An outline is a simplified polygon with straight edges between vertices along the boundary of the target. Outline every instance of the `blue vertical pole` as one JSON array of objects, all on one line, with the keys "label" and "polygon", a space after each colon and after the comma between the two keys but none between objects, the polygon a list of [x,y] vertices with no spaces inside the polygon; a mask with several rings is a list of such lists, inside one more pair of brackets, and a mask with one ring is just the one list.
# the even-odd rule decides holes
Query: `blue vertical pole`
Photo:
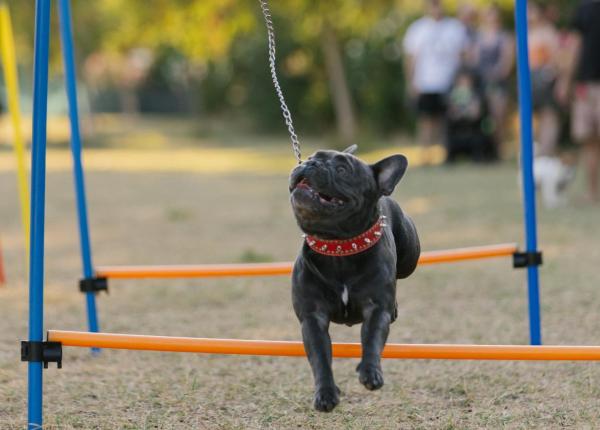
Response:
[{"label": "blue vertical pole", "polygon": [[[531,82],[528,51],[527,0],[516,0],[515,16],[517,39],[517,59],[520,125],[522,181],[523,185],[523,197],[527,253],[537,253],[537,230],[536,207],[535,188],[533,172],[533,142],[532,117]],[[531,345],[541,345],[541,332],[538,266],[532,265],[527,268],[528,274],[528,293],[529,307],[530,341]]]},{"label": "blue vertical pole", "polygon": [[[32,177],[30,241],[29,302],[29,342],[43,342],[44,330],[44,232],[45,210],[46,142],[48,75],[50,24],[50,10],[51,0],[36,0],[35,29],[33,101],[32,144]],[[42,386],[43,382],[42,363],[31,361],[28,365],[28,429],[40,429],[42,425]]]},{"label": "blue vertical pole", "polygon": [[[73,162],[73,169],[77,206],[81,253],[84,279],[88,279],[94,276],[91,251],[84,176],[82,164],[82,146],[78,111],[77,84],[74,53],[72,23],[70,0],[59,0],[59,23],[61,36],[66,88],[69,105],[69,110],[71,133],[71,147]],[[86,303],[88,319],[88,327],[90,332],[99,332],[97,313],[95,292],[86,292]]]}]

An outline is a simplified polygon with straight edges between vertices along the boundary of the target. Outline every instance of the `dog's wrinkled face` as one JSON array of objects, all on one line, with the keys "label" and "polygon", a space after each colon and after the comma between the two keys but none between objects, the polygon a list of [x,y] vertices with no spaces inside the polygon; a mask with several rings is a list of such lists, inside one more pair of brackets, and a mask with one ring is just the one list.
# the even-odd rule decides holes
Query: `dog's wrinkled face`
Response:
[{"label": "dog's wrinkled face", "polygon": [[407,159],[401,155],[391,156],[373,165],[369,165],[352,155],[357,146],[353,146],[342,152],[328,150],[318,151],[292,171],[290,181],[291,202],[295,216],[300,227],[305,233],[317,235],[324,238],[338,238],[351,237],[364,231],[365,227],[377,217],[377,202],[381,196],[391,194],[407,168]]}]

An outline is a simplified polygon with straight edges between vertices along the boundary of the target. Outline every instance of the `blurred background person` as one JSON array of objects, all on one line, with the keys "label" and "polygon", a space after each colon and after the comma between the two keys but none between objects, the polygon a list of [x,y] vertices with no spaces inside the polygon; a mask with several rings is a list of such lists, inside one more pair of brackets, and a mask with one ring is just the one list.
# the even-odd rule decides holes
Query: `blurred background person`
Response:
[{"label": "blurred background person", "polygon": [[558,107],[554,96],[555,84],[558,74],[559,37],[555,26],[549,21],[540,5],[532,2],[528,6],[528,13],[529,35],[528,41],[532,88],[533,106],[534,112],[537,118],[536,137],[536,156],[550,156],[555,155],[560,125],[559,120]]},{"label": "blurred background person", "polygon": [[479,11],[471,2],[467,2],[460,5],[457,10],[457,18],[463,25],[465,29],[467,42],[466,53],[466,61],[470,62],[470,55],[473,51],[473,48],[478,38]]},{"label": "blurred background person", "polygon": [[447,128],[447,140],[446,144],[447,152],[446,163],[454,163],[459,157],[464,156],[473,161],[480,162],[491,161],[496,158],[495,146],[491,135],[484,126],[488,113],[483,89],[478,75],[468,68],[463,68],[457,75],[448,97]]},{"label": "blurred background person", "polygon": [[478,34],[473,50],[473,64],[481,81],[488,110],[497,153],[504,142],[509,102],[510,77],[513,70],[515,45],[513,36],[503,28],[500,9],[495,4],[486,8],[483,12]]},{"label": "blurred background person", "polygon": [[[572,30],[572,16],[577,2],[575,2],[565,15],[557,3],[551,3],[546,6],[546,15],[556,28],[558,36],[557,63],[556,61],[558,77],[555,84],[554,91],[554,96],[558,106],[560,122],[559,129],[558,146],[562,158],[565,154],[565,150],[569,150],[573,142],[571,130],[571,110],[570,90],[571,84],[564,76],[572,76],[574,64],[577,60],[578,40],[579,36]],[[569,154],[570,157],[575,161],[574,154]]]},{"label": "blurred background person", "polygon": [[576,39],[573,60],[563,76],[560,84],[557,88],[557,96],[564,100],[568,100],[570,93],[571,83],[574,82],[572,120],[572,130],[573,138],[583,146],[582,158],[586,169],[587,183],[586,199],[592,202],[600,202],[599,180],[600,158],[600,2],[596,0],[581,0],[576,10],[572,24]]},{"label": "blurred background person", "polygon": [[456,19],[445,16],[440,0],[426,0],[427,14],[413,23],[408,29],[404,39],[404,47],[406,54],[406,73],[410,96],[416,103],[418,117],[417,125],[420,144],[424,147],[442,143],[446,111],[446,97],[461,63],[468,42],[465,27]]}]

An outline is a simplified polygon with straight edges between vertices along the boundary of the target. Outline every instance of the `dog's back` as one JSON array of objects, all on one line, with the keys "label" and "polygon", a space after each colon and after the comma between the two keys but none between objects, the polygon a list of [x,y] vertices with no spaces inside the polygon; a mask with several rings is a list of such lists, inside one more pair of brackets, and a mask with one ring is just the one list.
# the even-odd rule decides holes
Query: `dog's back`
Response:
[{"label": "dog's back", "polygon": [[397,279],[402,279],[406,278],[412,274],[416,268],[420,255],[420,243],[416,229],[411,219],[403,212],[398,203],[389,197],[382,197],[381,202],[382,212],[388,217],[392,230],[396,247],[397,260],[396,267]]}]

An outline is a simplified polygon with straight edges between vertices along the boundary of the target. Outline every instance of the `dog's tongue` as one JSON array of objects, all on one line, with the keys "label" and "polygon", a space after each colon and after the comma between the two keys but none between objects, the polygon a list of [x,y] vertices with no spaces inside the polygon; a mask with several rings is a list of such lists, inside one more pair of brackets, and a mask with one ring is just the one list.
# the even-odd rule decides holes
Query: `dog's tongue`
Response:
[{"label": "dog's tongue", "polygon": [[304,177],[296,186],[296,188],[310,188],[310,186],[308,182]]},{"label": "dog's tongue", "polygon": [[318,196],[322,204],[333,203],[340,205],[344,204],[343,200],[315,191],[310,185],[307,179],[303,178],[295,187],[298,188],[307,189]]}]

